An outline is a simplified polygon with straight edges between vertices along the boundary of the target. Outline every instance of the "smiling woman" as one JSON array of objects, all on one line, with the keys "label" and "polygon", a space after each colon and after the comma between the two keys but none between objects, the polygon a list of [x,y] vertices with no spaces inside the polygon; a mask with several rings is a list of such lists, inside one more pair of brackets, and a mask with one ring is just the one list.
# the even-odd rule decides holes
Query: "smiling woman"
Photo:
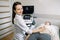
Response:
[{"label": "smiling woman", "polygon": [[11,21],[11,16],[10,7],[10,3],[9,5],[10,1],[11,0],[0,0],[0,40],[12,40],[13,39],[13,35],[14,35],[13,29]]}]

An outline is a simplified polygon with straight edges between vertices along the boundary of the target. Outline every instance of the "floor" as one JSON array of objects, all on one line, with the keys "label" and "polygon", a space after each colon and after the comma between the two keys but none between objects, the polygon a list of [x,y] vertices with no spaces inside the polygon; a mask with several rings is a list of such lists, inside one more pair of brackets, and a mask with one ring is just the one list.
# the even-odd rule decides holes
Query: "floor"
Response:
[{"label": "floor", "polygon": [[59,38],[60,36],[60,29],[59,31]]}]

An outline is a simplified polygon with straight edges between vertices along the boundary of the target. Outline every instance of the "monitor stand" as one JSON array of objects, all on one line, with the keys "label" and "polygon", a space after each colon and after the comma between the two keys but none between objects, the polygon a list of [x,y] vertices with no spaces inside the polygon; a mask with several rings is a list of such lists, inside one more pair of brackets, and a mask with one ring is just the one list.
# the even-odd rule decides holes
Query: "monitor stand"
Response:
[{"label": "monitor stand", "polygon": [[30,20],[31,16],[32,15],[24,15],[23,19],[27,19]]},{"label": "monitor stand", "polygon": [[31,29],[35,27],[34,21],[32,16],[30,15],[24,15],[23,18],[27,26],[31,28]]}]

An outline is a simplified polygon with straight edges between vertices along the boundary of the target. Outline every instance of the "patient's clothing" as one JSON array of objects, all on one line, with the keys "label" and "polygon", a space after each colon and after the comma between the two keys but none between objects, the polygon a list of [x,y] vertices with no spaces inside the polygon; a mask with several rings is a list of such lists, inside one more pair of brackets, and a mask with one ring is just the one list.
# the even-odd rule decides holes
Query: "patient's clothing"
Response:
[{"label": "patient's clothing", "polygon": [[34,33],[33,34],[32,33],[28,39],[29,40],[51,40],[51,36],[50,35],[45,33],[46,34]]}]

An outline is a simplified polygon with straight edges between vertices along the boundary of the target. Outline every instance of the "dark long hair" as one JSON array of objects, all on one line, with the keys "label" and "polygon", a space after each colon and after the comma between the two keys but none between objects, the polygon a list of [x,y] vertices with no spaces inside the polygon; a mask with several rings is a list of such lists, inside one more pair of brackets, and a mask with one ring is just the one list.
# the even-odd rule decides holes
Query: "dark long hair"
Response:
[{"label": "dark long hair", "polygon": [[16,5],[21,5],[21,3],[19,2],[14,2],[12,9],[12,22],[14,25],[14,20],[16,13],[13,11],[16,10]]}]

